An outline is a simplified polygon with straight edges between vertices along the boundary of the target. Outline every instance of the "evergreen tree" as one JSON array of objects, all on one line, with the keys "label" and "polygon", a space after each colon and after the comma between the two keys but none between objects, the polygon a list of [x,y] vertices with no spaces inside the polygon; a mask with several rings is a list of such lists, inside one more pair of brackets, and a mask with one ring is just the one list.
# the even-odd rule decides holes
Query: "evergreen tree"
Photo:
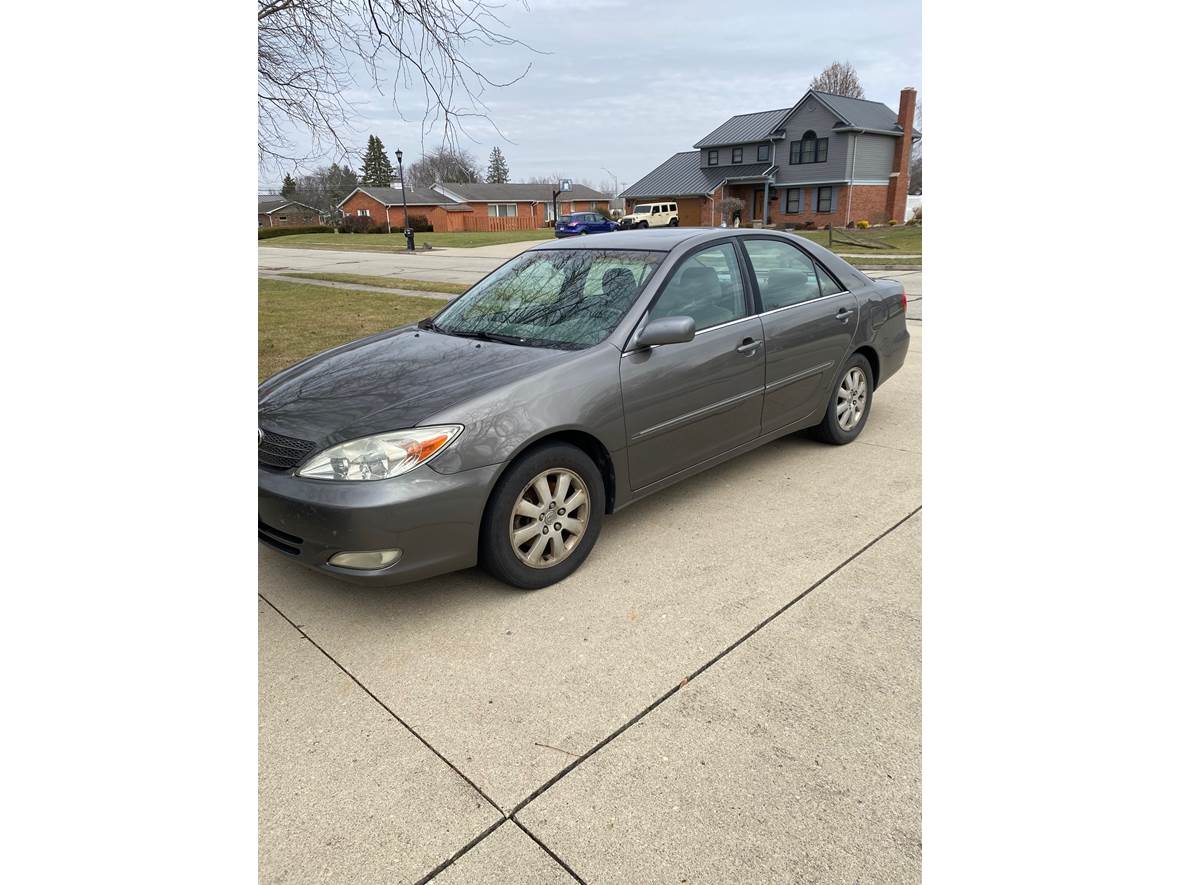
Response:
[{"label": "evergreen tree", "polygon": [[361,182],[366,185],[380,187],[390,187],[394,178],[394,171],[382,142],[377,136],[370,135],[361,170]]},{"label": "evergreen tree", "polygon": [[501,150],[498,146],[494,146],[490,154],[486,179],[488,183],[493,183],[500,184],[509,182],[509,169],[507,163]]},{"label": "evergreen tree", "polygon": [[325,176],[325,186],[327,201],[332,207],[336,206],[346,198],[360,183],[356,173],[346,164],[343,168],[334,162],[328,169]]},{"label": "evergreen tree", "polygon": [[297,183],[290,173],[286,173],[284,177],[281,190],[281,195],[286,198],[290,198],[293,197],[297,189]]}]

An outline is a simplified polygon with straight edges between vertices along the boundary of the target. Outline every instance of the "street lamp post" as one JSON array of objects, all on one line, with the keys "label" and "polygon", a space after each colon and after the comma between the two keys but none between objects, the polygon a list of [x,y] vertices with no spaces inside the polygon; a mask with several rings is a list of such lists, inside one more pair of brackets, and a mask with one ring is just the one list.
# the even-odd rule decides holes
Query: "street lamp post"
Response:
[{"label": "street lamp post", "polygon": [[404,234],[407,239],[407,251],[415,251],[414,240],[414,232],[410,224],[408,216],[408,207],[406,195],[406,186],[404,176],[402,160],[404,155],[400,148],[395,151],[395,156],[398,162],[399,180],[401,187],[403,207],[404,223]]}]

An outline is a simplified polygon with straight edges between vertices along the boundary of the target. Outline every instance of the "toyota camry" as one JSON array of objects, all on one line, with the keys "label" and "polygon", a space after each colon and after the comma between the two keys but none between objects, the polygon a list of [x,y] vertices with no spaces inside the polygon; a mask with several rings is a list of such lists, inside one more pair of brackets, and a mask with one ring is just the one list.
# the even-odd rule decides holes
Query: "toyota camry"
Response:
[{"label": "toyota camry", "polygon": [[783,435],[807,429],[828,444],[847,444],[863,431],[879,388],[901,367],[907,353],[906,296],[899,282],[872,279],[806,238],[769,230],[666,228],[546,241],[508,261],[431,317],[314,355],[266,380],[259,388],[259,541],[310,567],[358,583],[399,584],[477,565],[515,588],[536,589],[563,580],[590,556],[606,516],[650,494]]}]

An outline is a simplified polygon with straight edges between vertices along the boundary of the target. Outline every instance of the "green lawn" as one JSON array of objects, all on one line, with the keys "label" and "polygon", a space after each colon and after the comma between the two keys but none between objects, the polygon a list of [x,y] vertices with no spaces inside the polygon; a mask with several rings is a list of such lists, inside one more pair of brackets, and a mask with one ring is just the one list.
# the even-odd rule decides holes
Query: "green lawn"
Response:
[{"label": "green lawn", "polygon": [[[871,256],[886,263],[892,263],[891,255],[920,255],[922,251],[922,229],[920,225],[898,225],[891,227],[872,228],[864,230],[835,229],[830,233],[833,239],[832,246],[828,245],[829,231],[793,231],[837,253]],[[874,248],[840,240],[884,245],[888,248]],[[911,263],[906,258],[903,263]]]},{"label": "green lawn", "polygon": [[371,286],[383,288],[404,289],[451,294],[461,294],[467,291],[470,285],[402,278],[355,274],[327,273],[283,272],[283,276]]},{"label": "green lawn", "polygon": [[[260,245],[280,247],[326,249],[353,251],[385,251],[404,250],[406,242],[404,235],[399,232],[390,234],[349,234],[327,233],[300,234],[276,237],[260,241]],[[446,233],[421,233],[415,235],[415,246],[428,244],[436,248],[462,248],[518,242],[553,239],[553,229],[543,228],[518,231]]]},{"label": "green lawn", "polygon": [[443,304],[440,300],[284,282],[260,278],[258,303],[259,381],[308,356],[328,348],[437,313]]}]

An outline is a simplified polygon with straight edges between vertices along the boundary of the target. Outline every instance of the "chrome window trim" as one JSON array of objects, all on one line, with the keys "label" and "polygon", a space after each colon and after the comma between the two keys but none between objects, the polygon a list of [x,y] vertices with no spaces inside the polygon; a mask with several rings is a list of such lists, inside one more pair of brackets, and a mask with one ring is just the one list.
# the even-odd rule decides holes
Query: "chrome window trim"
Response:
[{"label": "chrome window trim", "polygon": [[842,295],[850,294],[849,290],[843,290],[843,291],[826,295],[785,306],[768,310],[758,314],[756,316],[761,317],[798,307],[819,302],[825,300],[838,297]]}]

